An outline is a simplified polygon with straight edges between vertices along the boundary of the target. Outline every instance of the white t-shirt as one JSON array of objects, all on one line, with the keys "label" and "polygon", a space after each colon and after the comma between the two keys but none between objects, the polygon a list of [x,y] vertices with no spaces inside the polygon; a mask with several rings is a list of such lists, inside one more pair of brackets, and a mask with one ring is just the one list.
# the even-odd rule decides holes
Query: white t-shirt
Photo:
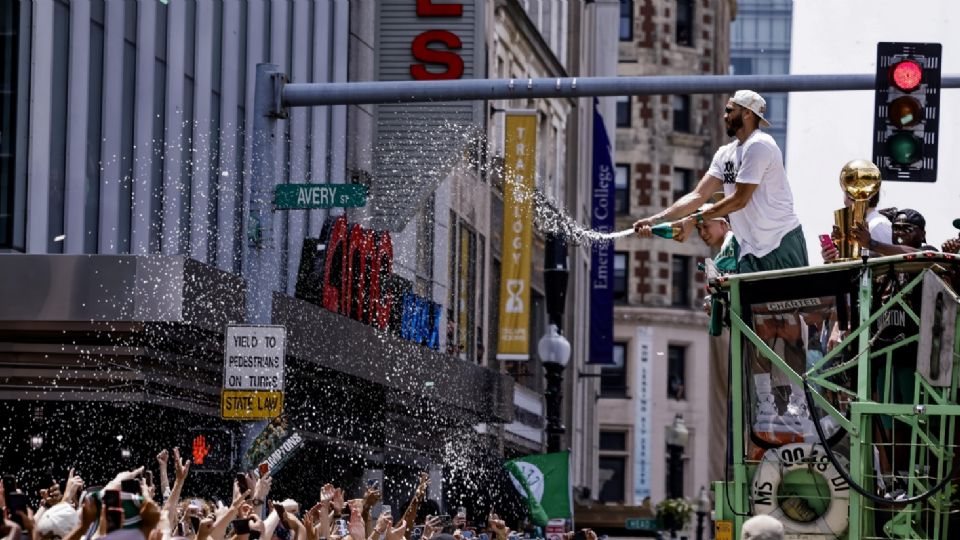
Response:
[{"label": "white t-shirt", "polygon": [[737,183],[759,184],[744,209],[733,212],[729,215],[731,227],[740,244],[740,256],[751,254],[757,257],[763,257],[779,246],[782,239],[786,234],[800,225],[800,221],[794,212],[792,192],[787,180],[780,150],[771,136],[757,128],[742,145],[736,140],[719,148],[714,157],[707,174],[723,181],[724,196],[731,196],[735,191]]},{"label": "white t-shirt", "polygon": [[870,234],[871,238],[878,242],[893,245],[892,234],[892,225],[888,218],[883,215],[875,208],[870,208],[865,216]]}]

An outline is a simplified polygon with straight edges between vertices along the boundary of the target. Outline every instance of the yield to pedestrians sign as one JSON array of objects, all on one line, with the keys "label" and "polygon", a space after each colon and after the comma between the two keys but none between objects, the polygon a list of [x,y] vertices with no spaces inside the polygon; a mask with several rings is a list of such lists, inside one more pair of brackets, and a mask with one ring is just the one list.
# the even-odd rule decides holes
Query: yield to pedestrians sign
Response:
[{"label": "yield to pedestrians sign", "polygon": [[229,325],[226,331],[223,385],[221,404],[221,416],[225,419],[259,419],[276,417],[282,412],[283,406],[285,338],[285,328],[281,326]]}]

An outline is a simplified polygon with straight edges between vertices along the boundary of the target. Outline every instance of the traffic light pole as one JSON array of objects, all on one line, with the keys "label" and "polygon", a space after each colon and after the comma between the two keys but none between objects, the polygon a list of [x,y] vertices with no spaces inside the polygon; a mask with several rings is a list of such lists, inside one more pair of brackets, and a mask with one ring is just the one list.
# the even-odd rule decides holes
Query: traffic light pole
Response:
[{"label": "traffic light pole", "polygon": [[[684,76],[587,77],[516,79],[488,79],[421,81],[401,81],[326,83],[292,83],[283,85],[281,99],[274,102],[286,107],[329,105],[509,99],[676,94],[712,94],[731,93],[740,89],[749,89],[759,92],[796,92],[862,90],[875,90],[875,78],[873,74],[858,75],[772,75],[742,76],[720,75]],[[941,88],[960,88],[960,75],[942,77]]]},{"label": "traffic light pole", "polygon": [[[244,273],[250,285],[247,294],[247,321],[263,324],[270,322],[273,291],[279,286],[278,250],[275,242],[272,196],[278,177],[280,123],[289,107],[383,103],[608,96],[684,94],[723,94],[746,88],[761,92],[789,92],[875,90],[875,75],[793,75],[735,76],[725,75],[500,79],[326,83],[289,83],[277,65],[261,63],[258,67],[254,107],[251,199],[245,223]],[[960,88],[960,75],[942,76],[940,88]]]}]

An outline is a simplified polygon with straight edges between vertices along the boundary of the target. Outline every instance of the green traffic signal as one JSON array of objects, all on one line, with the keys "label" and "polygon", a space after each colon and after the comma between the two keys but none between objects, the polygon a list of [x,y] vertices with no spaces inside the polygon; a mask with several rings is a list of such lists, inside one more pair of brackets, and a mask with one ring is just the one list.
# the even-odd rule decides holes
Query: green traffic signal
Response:
[{"label": "green traffic signal", "polygon": [[889,137],[887,141],[888,154],[893,161],[900,165],[909,165],[921,159],[922,142],[912,134],[907,132],[898,132]]}]

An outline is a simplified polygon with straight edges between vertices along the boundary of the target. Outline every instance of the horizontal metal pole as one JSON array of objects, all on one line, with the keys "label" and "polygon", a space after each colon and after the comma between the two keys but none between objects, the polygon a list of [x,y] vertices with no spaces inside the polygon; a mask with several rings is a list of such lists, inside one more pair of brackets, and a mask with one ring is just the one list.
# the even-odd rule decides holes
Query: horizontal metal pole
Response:
[{"label": "horizontal metal pole", "polygon": [[[292,83],[284,85],[282,91],[283,105],[289,107],[325,105],[361,104],[540,98],[567,98],[587,96],[609,96],[679,94],[726,94],[741,89],[749,89],[761,92],[792,92],[866,90],[874,89],[875,75],[756,75],[744,76],[722,75],[609,77],[583,77],[520,79],[479,79],[424,81],[390,81],[335,83]],[[960,75],[942,76],[941,88],[960,88]]]}]

